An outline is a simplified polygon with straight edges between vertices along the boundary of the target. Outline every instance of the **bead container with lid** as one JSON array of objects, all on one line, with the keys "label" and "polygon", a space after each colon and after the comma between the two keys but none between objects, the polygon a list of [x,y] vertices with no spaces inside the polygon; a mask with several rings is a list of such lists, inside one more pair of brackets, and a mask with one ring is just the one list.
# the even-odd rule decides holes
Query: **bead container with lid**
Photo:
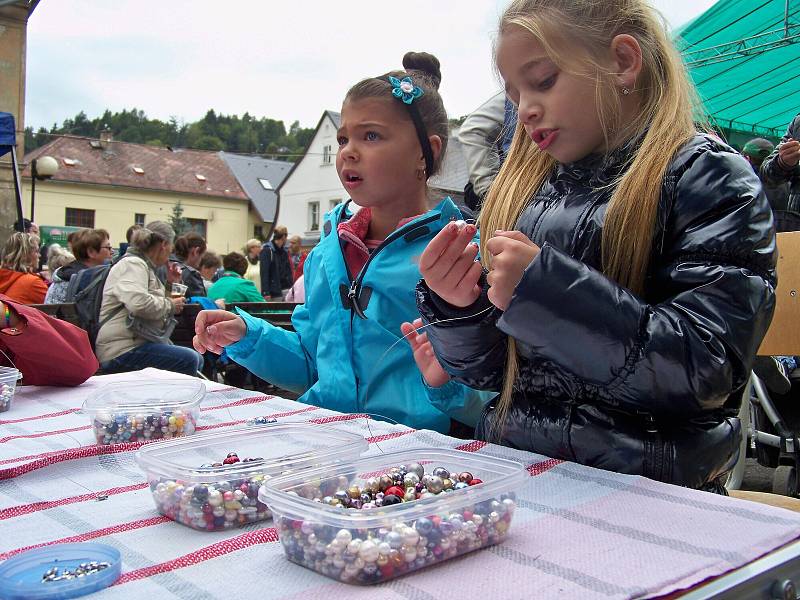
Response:
[{"label": "bead container with lid", "polygon": [[291,561],[343,582],[359,584],[378,583],[502,541],[508,533],[516,506],[514,491],[527,481],[527,472],[519,463],[478,454],[446,449],[415,449],[364,458],[338,468],[314,469],[274,478],[263,485],[258,497],[271,510],[286,557]]},{"label": "bead container with lid", "polygon": [[137,452],[136,461],[145,473],[157,508],[163,515],[192,528],[204,531],[220,531],[267,519],[272,516],[258,496],[260,486],[271,477],[325,465],[342,467],[361,455],[368,445],[362,436],[328,427],[309,424],[268,424],[231,430],[201,434],[167,443],[147,445]]},{"label": "bead container with lid", "polygon": [[122,381],[111,383],[102,387],[84,402],[82,412],[89,415],[96,443],[100,445],[173,438],[193,434],[200,414],[200,404],[206,393],[205,385],[198,379],[169,379],[146,382],[134,381]]},{"label": "bead container with lid", "polygon": [[17,382],[20,377],[20,373],[16,368],[10,367],[0,367],[0,412],[4,412],[10,410],[15,392]]}]

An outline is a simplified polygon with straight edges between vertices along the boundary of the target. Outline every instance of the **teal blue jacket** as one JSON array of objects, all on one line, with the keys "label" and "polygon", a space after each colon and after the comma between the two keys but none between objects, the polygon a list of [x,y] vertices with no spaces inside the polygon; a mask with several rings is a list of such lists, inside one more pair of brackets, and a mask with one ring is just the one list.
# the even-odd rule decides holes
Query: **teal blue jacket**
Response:
[{"label": "teal blue jacket", "polygon": [[[400,324],[419,317],[415,296],[415,287],[420,278],[418,260],[429,241],[450,221],[463,218],[454,203],[447,198],[432,210],[397,229],[375,250],[360,274],[349,274],[336,226],[352,216],[345,202],[326,215],[320,242],[308,256],[304,268],[306,303],[295,309],[292,319],[295,331],[290,332],[239,311],[247,326],[247,333],[241,340],[227,347],[228,356],[258,376],[280,387],[302,394],[299,401],[346,413],[364,412],[413,427],[448,432],[451,416],[470,425],[475,424],[482,408],[496,394],[477,391],[452,381],[436,389],[426,385],[416,365],[408,342],[401,337]],[[357,296],[360,300],[355,305],[348,296]]]}]

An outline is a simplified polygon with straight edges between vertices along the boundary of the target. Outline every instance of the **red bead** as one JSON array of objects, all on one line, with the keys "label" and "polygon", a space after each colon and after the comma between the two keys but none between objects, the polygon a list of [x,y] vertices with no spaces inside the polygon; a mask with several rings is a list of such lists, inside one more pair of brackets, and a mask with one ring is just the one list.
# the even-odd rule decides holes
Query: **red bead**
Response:
[{"label": "red bead", "polygon": [[223,464],[234,464],[240,462],[240,459],[235,455],[231,456],[230,456],[223,460]]},{"label": "red bead", "polygon": [[463,515],[464,520],[472,520],[473,516],[473,512],[469,510],[464,510]]},{"label": "red bead", "polygon": [[405,491],[401,487],[397,486],[390,486],[384,493],[384,495],[393,495],[402,498],[405,496]]},{"label": "red bead", "polygon": [[388,579],[392,577],[394,572],[393,566],[391,564],[387,564],[380,567],[381,572],[384,577]]},{"label": "red bead", "polygon": [[483,483],[482,480],[475,478],[468,482],[469,487],[470,486],[471,486]]}]

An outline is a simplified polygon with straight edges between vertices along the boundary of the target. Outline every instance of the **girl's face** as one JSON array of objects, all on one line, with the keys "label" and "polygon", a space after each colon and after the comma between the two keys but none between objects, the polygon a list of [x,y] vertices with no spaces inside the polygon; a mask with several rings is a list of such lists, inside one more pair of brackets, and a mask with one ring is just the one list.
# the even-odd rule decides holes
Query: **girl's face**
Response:
[{"label": "girl's face", "polygon": [[422,152],[413,123],[404,106],[387,92],[387,98],[367,98],[345,102],[341,114],[341,124],[337,134],[339,148],[336,159],[337,172],[342,183],[355,203],[361,206],[382,209],[406,216],[404,211],[412,210],[417,214],[417,206],[409,207],[410,198],[414,198],[418,189],[425,186],[425,179],[417,179],[417,171],[425,166]]},{"label": "girl's face", "polygon": [[253,259],[258,257],[259,256],[261,247],[257,245],[252,245],[248,247],[248,255]]},{"label": "girl's face", "polygon": [[561,163],[572,163],[590,154],[603,151],[605,142],[596,104],[594,82],[561,70],[547,55],[543,46],[528,32],[519,27],[512,26],[501,34],[497,48],[496,60],[508,97],[518,108],[519,120],[524,126],[527,133],[539,148]]}]

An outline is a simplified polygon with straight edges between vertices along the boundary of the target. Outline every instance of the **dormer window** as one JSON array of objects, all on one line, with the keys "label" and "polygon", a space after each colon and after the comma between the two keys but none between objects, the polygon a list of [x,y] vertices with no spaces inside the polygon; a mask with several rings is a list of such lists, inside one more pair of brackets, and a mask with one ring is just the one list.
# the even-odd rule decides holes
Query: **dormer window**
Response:
[{"label": "dormer window", "polygon": [[138,166],[133,166],[132,168],[133,172],[139,175],[143,175],[144,173],[144,169]]},{"label": "dormer window", "polygon": [[272,190],[274,189],[271,183],[268,179],[260,178],[258,180],[262,187],[266,190]]},{"label": "dormer window", "polygon": [[63,158],[63,163],[67,166],[75,166],[78,162],[74,159],[68,158]]},{"label": "dormer window", "polygon": [[195,175],[196,179],[200,182],[204,182],[206,181],[206,177],[204,175],[197,173]]}]

